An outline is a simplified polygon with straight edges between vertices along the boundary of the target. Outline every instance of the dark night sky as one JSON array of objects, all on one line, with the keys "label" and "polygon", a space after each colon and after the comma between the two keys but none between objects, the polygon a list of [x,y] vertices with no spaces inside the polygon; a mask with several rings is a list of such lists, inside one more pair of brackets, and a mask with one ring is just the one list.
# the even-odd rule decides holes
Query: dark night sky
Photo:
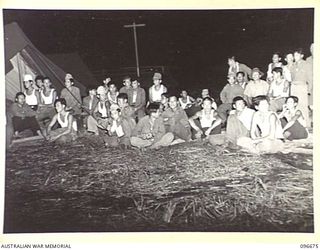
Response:
[{"label": "dark night sky", "polygon": [[146,26],[138,29],[140,65],[164,65],[169,67],[173,78],[182,86],[186,85],[190,87],[194,85],[209,86],[213,84],[220,89],[225,83],[225,76],[227,69],[226,59],[228,55],[236,55],[240,61],[251,67],[259,67],[265,72],[268,64],[271,60],[272,52],[277,51],[284,53],[300,46],[306,50],[306,56],[309,56],[309,47],[313,39],[313,32],[314,14],[313,9],[282,9],[280,10],[233,10],[177,11],[86,11],[4,10],[4,23],[17,22],[30,39],[43,54],[78,52],[90,69],[95,70],[131,66],[135,66],[135,60],[132,30],[123,28],[123,25],[131,23],[134,19],[137,23],[145,23]]}]

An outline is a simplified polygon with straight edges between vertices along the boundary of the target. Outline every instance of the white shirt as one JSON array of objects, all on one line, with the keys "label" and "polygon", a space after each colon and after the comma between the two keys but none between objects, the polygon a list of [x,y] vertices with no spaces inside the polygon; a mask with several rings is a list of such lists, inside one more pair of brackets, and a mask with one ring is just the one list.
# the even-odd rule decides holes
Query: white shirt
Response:
[{"label": "white shirt", "polygon": [[248,130],[250,131],[251,127],[252,119],[255,112],[254,110],[247,107],[246,106],[239,116],[237,116],[237,117],[247,129]]}]

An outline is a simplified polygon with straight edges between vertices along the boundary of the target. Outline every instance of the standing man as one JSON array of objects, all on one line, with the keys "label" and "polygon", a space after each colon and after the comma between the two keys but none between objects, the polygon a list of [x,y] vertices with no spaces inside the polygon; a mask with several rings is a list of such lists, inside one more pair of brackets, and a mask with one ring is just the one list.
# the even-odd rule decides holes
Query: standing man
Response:
[{"label": "standing man", "polygon": [[237,62],[235,56],[232,56],[228,57],[228,63],[229,67],[228,71],[228,75],[234,73],[232,74],[236,74],[240,71],[245,73],[245,80],[248,81],[248,75],[249,77],[252,73],[252,70],[247,65]]},{"label": "standing man", "polygon": [[139,120],[143,117],[145,116],[146,95],[146,94],[144,89],[140,87],[140,83],[139,83],[138,79],[133,79],[132,83],[132,87],[128,94],[128,101],[130,106],[134,108],[135,113],[135,117]]},{"label": "standing man", "polygon": [[304,55],[303,49],[299,48],[294,51],[294,56],[295,62],[292,69],[292,76],[291,91],[290,95],[298,97],[299,101],[298,108],[302,113],[306,120],[307,127],[311,127],[311,120],[309,119],[308,100],[309,92],[312,87],[312,72],[309,64],[303,59]]}]

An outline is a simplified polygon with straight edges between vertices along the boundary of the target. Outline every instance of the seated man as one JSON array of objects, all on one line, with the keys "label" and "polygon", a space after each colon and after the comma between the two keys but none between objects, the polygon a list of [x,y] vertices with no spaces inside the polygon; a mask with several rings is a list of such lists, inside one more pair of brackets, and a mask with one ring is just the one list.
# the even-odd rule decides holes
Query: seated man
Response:
[{"label": "seated man", "polygon": [[239,96],[238,96],[233,99],[233,103],[232,105],[234,109],[235,110],[231,110],[229,116],[227,120],[226,132],[226,136],[227,140],[233,144],[236,144],[238,138],[243,137],[250,137],[250,132],[252,120],[253,116],[255,112],[254,110],[247,107],[247,104],[243,97]]},{"label": "seated man", "polygon": [[54,102],[57,98],[57,93],[55,89],[51,87],[52,83],[49,77],[44,77],[43,80],[42,90],[40,92],[40,102],[38,110],[37,110],[39,114],[38,114],[37,118],[39,122],[44,122],[44,124],[47,120],[51,120],[56,113],[55,110],[54,106]]},{"label": "seated man", "polygon": [[143,117],[145,116],[146,96],[145,90],[144,89],[140,87],[140,83],[139,83],[138,79],[133,79],[132,83],[132,87],[128,94],[128,97],[129,105],[134,108],[134,116],[139,120]]},{"label": "seated man", "polygon": [[179,99],[180,106],[184,109],[186,109],[190,108],[195,101],[195,99],[193,97],[189,96],[186,90],[182,90]]},{"label": "seated man", "polygon": [[270,110],[275,112],[280,111],[281,111],[283,106],[285,103],[286,99],[289,95],[289,84],[283,76],[283,69],[280,67],[276,67],[272,69],[272,79],[273,79],[270,85],[269,92],[268,90],[268,95],[270,99]]},{"label": "seated man", "polygon": [[208,97],[206,97],[203,101],[202,106],[202,110],[197,112],[195,115],[188,119],[191,126],[193,129],[193,136],[195,139],[199,139],[203,138],[208,137],[213,134],[220,134],[221,132],[221,119],[218,115],[216,111],[212,108],[212,99]]},{"label": "seated man", "polygon": [[128,122],[133,130],[134,126],[135,128],[136,123],[134,117],[134,108],[130,107],[128,103],[128,95],[125,93],[119,93],[118,98],[118,105],[120,109],[121,113],[121,117],[128,121]]},{"label": "seated man", "polygon": [[176,96],[173,96],[169,97],[169,108],[162,113],[162,115],[166,129],[166,132],[170,132],[174,134],[175,138],[176,139],[180,139],[181,142],[185,141],[189,141],[191,138],[191,134],[190,125],[188,121],[188,118],[184,110],[178,105],[178,101]]},{"label": "seated man", "polygon": [[106,130],[109,123],[110,111],[110,105],[107,99],[107,94],[105,89],[103,86],[99,86],[97,90],[97,95],[99,99],[99,100],[95,108],[92,113],[92,115],[88,116],[87,123],[87,131],[90,132],[94,133],[95,135],[99,135],[99,129],[101,129]]},{"label": "seated man", "polygon": [[267,96],[262,95],[254,98],[253,103],[257,111],[254,113],[250,132],[250,138],[246,137],[242,137],[237,140],[237,145],[248,151],[252,153],[275,153],[281,151],[283,148],[283,142],[279,139],[283,139],[282,130],[280,122],[277,116],[273,111],[269,111],[269,101]]},{"label": "seated man", "polygon": [[237,96],[243,96],[243,92],[244,92],[243,88],[239,85],[237,84],[235,75],[228,75],[228,83],[222,90],[220,94],[220,98],[222,102],[221,106],[220,104],[217,110],[219,115],[222,120],[223,124],[227,119],[227,117],[229,112],[232,108],[232,103],[233,99]]},{"label": "seated man", "polygon": [[107,127],[108,135],[104,137],[106,147],[107,146],[116,147],[120,145],[124,145],[126,147],[130,146],[130,139],[132,132],[133,128],[129,123],[127,119],[125,119],[121,116],[121,112],[119,108],[117,109],[113,109],[110,111],[111,115],[110,123]]},{"label": "seated man", "polygon": [[160,109],[160,113],[161,113],[168,109],[169,107],[169,95],[168,93],[164,93],[162,94],[161,95]]},{"label": "seated man", "polygon": [[286,100],[286,102],[283,108],[283,110],[279,116],[283,129],[283,135],[285,139],[291,140],[304,139],[308,137],[308,132],[306,128],[306,121],[303,116],[301,110],[297,109],[298,101],[299,101],[297,97],[293,96],[289,96]]},{"label": "seated man", "polygon": [[[47,134],[46,138],[50,141],[55,141],[61,143],[69,142],[75,140],[77,137],[77,123],[73,116],[70,112],[66,111],[67,103],[66,105],[66,101],[64,98],[60,98],[55,101],[54,105],[56,109],[57,113],[52,119],[47,129]],[[52,127],[58,122],[61,127],[57,129],[53,130],[52,131]]]},{"label": "seated man", "polygon": [[15,99],[15,103],[12,104],[11,109],[11,113],[13,130],[14,132],[17,137],[18,133],[23,131],[29,129],[33,132],[33,135],[37,135],[43,136],[42,131],[41,133],[40,127],[36,118],[36,114],[37,114],[27,103],[26,105],[25,94],[22,92],[18,92]]},{"label": "seated man", "polygon": [[202,101],[207,97],[211,98],[212,102],[212,108],[215,110],[217,110],[217,105],[213,97],[210,96],[210,94],[209,89],[202,89],[201,96]]},{"label": "seated man", "polygon": [[142,118],[138,123],[133,132],[132,136],[130,140],[132,146],[140,148],[144,148],[148,147],[153,148],[158,148],[162,146],[168,146],[173,142],[174,136],[171,132],[166,133],[165,128],[162,117],[160,117],[160,107],[159,103],[151,103],[147,109],[149,115]]}]

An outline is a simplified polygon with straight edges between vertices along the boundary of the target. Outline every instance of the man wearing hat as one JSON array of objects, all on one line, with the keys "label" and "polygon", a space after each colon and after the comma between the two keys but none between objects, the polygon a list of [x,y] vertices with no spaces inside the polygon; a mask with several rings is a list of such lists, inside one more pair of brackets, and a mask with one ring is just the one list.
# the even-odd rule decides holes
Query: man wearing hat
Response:
[{"label": "man wearing hat", "polygon": [[260,95],[267,95],[268,93],[269,88],[269,84],[265,81],[261,79],[260,79],[263,75],[264,73],[259,70],[261,69],[257,68],[253,68],[255,69],[252,69],[252,74],[251,76],[252,80],[250,81],[249,82],[245,88],[244,93],[245,96],[247,100],[250,105],[252,104],[252,98],[253,98]]},{"label": "man wearing hat", "polygon": [[25,74],[27,75],[24,75],[24,84],[25,92],[24,90],[25,97],[25,101],[32,109],[36,111],[38,108],[39,103],[40,101],[40,97],[39,93],[35,88],[34,82],[32,76],[29,74]]},{"label": "man wearing hat", "polygon": [[167,92],[167,88],[162,84],[162,77],[161,73],[155,72],[153,78],[153,84],[149,89],[149,101],[150,103],[159,102],[160,104],[161,100],[161,96],[162,94]]}]

